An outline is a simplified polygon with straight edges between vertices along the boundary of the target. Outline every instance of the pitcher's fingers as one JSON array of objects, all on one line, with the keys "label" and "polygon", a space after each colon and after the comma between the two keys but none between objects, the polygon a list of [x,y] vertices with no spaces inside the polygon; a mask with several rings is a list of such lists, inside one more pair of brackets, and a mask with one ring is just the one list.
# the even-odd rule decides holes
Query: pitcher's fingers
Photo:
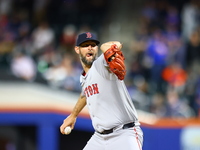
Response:
[{"label": "pitcher's fingers", "polygon": [[60,131],[63,135],[64,134],[64,130],[65,128],[62,124],[60,127]]}]

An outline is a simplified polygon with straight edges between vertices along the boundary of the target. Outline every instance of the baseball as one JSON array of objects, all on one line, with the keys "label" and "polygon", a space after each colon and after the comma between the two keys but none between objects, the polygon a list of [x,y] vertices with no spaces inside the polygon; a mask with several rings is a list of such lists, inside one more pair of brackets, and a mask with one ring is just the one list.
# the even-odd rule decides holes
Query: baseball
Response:
[{"label": "baseball", "polygon": [[69,127],[67,127],[64,129],[64,133],[67,135],[71,133],[71,127],[67,126]]}]

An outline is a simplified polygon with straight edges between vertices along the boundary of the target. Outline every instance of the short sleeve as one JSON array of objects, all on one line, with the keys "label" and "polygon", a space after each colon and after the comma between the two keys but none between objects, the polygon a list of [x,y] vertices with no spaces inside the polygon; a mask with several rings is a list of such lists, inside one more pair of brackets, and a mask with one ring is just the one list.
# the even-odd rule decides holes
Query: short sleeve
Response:
[{"label": "short sleeve", "polygon": [[105,59],[103,54],[101,54],[98,58],[94,63],[95,64],[93,64],[99,74],[103,77],[110,80],[116,80],[117,78],[117,76],[113,73],[109,71],[109,67]]}]

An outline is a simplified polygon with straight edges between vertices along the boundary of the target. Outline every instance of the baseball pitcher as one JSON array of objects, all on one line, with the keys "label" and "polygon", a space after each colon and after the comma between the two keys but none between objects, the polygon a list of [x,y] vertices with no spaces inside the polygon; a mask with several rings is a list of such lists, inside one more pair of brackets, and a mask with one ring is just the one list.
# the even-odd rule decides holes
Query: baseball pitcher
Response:
[{"label": "baseball pitcher", "polygon": [[89,32],[87,32],[78,35],[75,48],[75,52],[79,55],[80,59],[83,69],[83,71],[80,77],[80,82],[82,87],[82,91],[78,100],[73,110],[69,116],[64,120],[62,125],[60,126],[60,130],[62,134],[69,133],[71,132],[65,131],[66,126],[73,129],[78,115],[85,106],[87,105],[92,122],[95,131],[94,133],[84,148],[84,150],[142,150],[143,140],[143,133],[140,127],[140,122],[139,124],[137,113],[128,92],[123,80],[126,74],[126,69],[124,61],[125,59],[123,54],[121,50],[122,46],[121,42],[116,41],[112,41],[102,44],[100,47],[102,53],[98,58],[98,46],[100,43],[94,34]]}]

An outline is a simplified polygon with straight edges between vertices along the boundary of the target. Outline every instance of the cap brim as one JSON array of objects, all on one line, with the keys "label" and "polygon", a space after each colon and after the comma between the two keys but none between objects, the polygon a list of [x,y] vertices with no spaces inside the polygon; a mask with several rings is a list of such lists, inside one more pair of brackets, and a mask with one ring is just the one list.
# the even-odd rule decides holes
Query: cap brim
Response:
[{"label": "cap brim", "polygon": [[83,41],[76,46],[79,46],[83,43],[88,41],[92,41],[96,43],[97,45],[101,43],[97,40],[95,40],[89,39],[91,40],[87,40]]}]

